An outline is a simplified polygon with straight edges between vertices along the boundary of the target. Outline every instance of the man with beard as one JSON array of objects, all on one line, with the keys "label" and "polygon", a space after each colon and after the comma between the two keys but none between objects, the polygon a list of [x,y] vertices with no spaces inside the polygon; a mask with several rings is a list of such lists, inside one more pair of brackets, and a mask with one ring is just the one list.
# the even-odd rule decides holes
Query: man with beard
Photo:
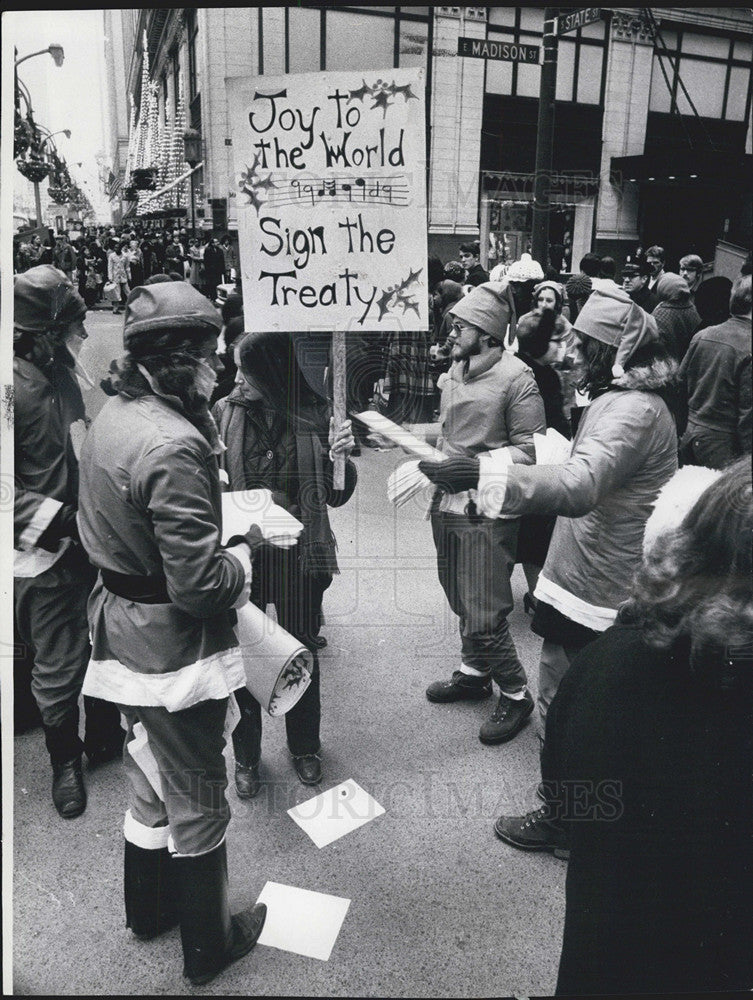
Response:
[{"label": "man with beard", "polygon": [[[514,738],[534,709],[526,678],[506,620],[513,606],[510,578],[516,559],[519,516],[490,518],[479,515],[470,492],[452,494],[443,490],[440,474],[432,506],[432,529],[437,552],[439,578],[451,607],[459,617],[462,648],[460,665],[449,680],[432,682],[426,693],[431,702],[485,699],[491,695],[493,678],[501,691],[493,716],[482,725],[479,736],[484,744],[499,744]],[[453,365],[442,390],[440,420],[443,438],[442,451],[449,457],[471,458],[498,448],[510,463],[534,464],[533,433],[545,433],[544,406],[530,367],[502,347],[512,311],[507,290],[489,282],[475,288],[451,308],[457,339],[452,350]]]}]

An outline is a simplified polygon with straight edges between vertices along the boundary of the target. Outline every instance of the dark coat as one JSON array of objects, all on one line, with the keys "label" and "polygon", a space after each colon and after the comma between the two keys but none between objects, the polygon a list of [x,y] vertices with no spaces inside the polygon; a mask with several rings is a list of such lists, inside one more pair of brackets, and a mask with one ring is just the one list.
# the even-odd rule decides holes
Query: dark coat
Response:
[{"label": "dark coat", "polygon": [[634,292],[628,293],[633,301],[648,313],[652,313],[659,301],[655,293],[649,290],[648,283]]},{"label": "dark coat", "polygon": [[553,785],[569,830],[571,854],[567,876],[565,927],[557,990],[560,996],[748,990],[753,983],[753,948],[749,945],[753,911],[753,791],[751,780],[753,741],[753,701],[750,669],[737,691],[722,691],[690,669],[690,644],[679,643],[669,652],[648,648],[637,626],[616,625],[579,653],[563,679],[548,712],[541,776]]},{"label": "dark coat", "polygon": [[205,274],[208,281],[220,280],[224,272],[225,262],[224,254],[221,248],[208,244],[205,249],[203,259]]},{"label": "dark coat", "polygon": [[468,270],[466,277],[466,283],[475,286],[480,285],[489,281],[489,275],[479,263]]}]

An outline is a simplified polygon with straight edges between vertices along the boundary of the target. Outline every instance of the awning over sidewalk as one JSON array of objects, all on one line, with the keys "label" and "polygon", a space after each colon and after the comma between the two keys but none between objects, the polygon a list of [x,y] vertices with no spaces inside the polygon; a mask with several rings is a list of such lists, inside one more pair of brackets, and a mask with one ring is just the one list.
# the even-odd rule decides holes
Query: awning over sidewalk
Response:
[{"label": "awning over sidewalk", "polygon": [[748,184],[753,170],[753,154],[735,155],[728,151],[667,148],[638,155],[612,158],[610,168],[610,180],[612,184],[619,185],[626,181],[642,184],[671,185],[708,185],[729,187],[731,185]]}]

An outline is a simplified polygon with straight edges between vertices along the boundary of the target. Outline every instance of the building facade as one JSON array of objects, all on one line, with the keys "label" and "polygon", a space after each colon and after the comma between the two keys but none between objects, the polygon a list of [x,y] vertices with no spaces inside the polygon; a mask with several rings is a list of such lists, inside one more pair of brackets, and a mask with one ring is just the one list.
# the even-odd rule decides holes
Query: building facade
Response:
[{"label": "building facade", "polygon": [[[160,120],[170,118],[182,87],[189,126],[200,135],[202,163],[192,173],[191,221],[196,229],[232,231],[236,223],[231,137],[225,81],[229,77],[335,70],[369,71],[422,65],[427,80],[428,222],[429,250],[445,260],[456,257],[460,241],[480,238],[486,265],[517,257],[530,245],[540,66],[527,56],[542,45],[544,7],[355,7],[302,4],[284,7],[113,10],[105,11],[112,130],[110,149],[115,183],[125,175],[131,105],[138,111],[144,36],[147,44],[151,79],[158,82]],[[751,246],[751,49],[753,25],[750,8],[714,8],[603,8],[601,19],[559,38],[551,193],[550,243],[564,248],[565,265],[574,266],[590,248],[624,261],[639,245],[663,244],[672,267],[683,252],[698,252],[706,262],[713,260],[720,240],[730,248]],[[516,59],[459,56],[459,38],[489,42],[481,51],[517,55]]]}]

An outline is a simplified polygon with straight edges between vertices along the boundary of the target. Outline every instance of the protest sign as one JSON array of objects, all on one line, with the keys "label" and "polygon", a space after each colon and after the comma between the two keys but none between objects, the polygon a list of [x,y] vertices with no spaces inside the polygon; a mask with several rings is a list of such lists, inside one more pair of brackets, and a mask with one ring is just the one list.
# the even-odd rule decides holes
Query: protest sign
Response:
[{"label": "protest sign", "polygon": [[292,333],[315,330],[428,329],[427,238],[425,183],[425,87],[423,69],[391,69],[364,73],[324,73],[232,79],[227,81],[231,118],[244,310],[247,330],[285,330]]}]

